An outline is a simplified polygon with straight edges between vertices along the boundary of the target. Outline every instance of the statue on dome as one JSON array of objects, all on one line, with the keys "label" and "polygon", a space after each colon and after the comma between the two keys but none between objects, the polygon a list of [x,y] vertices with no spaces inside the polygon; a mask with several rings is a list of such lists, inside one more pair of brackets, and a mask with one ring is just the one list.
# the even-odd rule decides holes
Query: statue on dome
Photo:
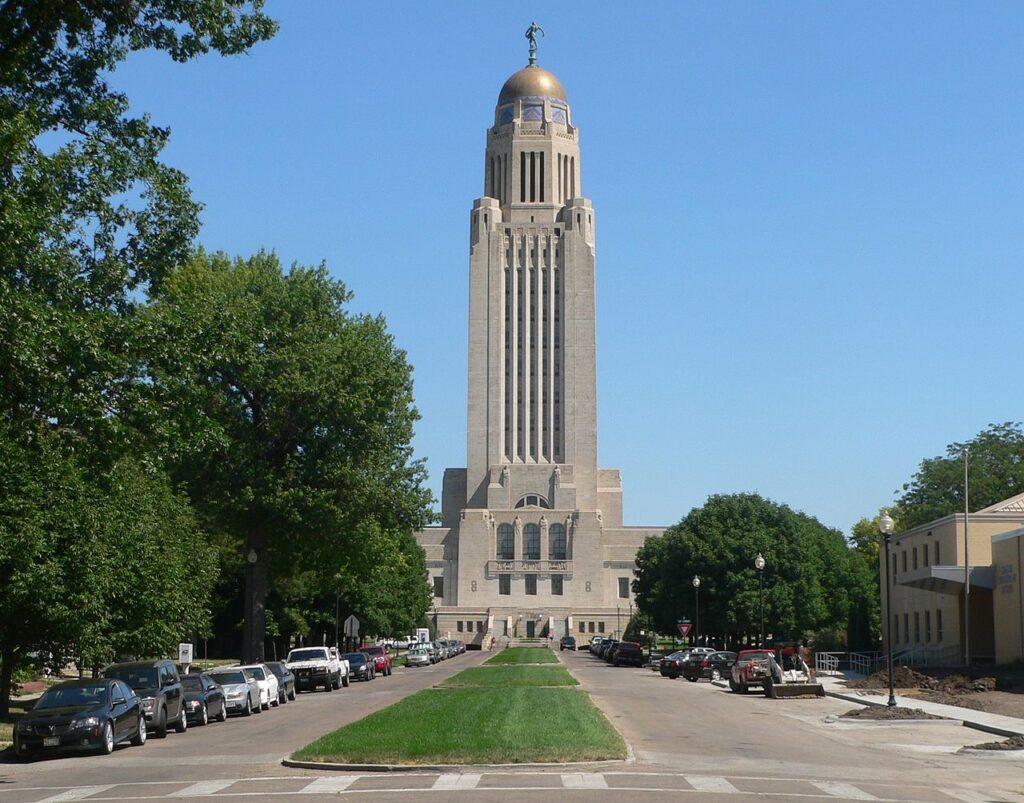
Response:
[{"label": "statue on dome", "polygon": [[529,40],[529,66],[536,66],[537,60],[537,35],[538,31],[543,37],[545,35],[543,30],[535,21],[531,23],[524,36]]}]

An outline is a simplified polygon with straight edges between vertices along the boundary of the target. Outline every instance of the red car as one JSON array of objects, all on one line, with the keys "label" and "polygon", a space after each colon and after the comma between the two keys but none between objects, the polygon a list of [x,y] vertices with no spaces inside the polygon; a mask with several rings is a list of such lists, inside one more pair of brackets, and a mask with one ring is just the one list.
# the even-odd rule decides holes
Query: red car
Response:
[{"label": "red car", "polygon": [[378,645],[363,645],[359,647],[359,651],[368,654],[374,662],[376,673],[387,676],[392,674],[392,659],[386,647]]}]

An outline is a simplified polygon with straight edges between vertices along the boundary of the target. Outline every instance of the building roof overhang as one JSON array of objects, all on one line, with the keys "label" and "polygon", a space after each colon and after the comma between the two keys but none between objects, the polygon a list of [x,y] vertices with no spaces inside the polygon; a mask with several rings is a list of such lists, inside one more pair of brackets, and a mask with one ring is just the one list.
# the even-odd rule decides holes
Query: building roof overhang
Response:
[{"label": "building roof overhang", "polygon": [[[949,565],[951,566],[931,566],[926,573],[917,575],[912,578],[898,581],[899,585],[942,594],[953,595],[959,595],[963,593],[965,577],[965,571],[963,566]],[[995,587],[995,574],[994,567],[990,565],[970,567],[969,577],[971,586],[991,590]]]}]

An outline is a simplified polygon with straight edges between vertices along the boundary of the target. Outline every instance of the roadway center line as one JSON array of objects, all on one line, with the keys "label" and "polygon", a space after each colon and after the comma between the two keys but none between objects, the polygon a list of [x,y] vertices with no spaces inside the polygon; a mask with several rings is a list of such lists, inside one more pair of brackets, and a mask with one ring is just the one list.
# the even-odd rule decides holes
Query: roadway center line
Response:
[{"label": "roadway center line", "polygon": [[608,787],[606,780],[602,774],[589,773],[585,774],[581,773],[570,773],[561,775],[563,787],[573,789],[607,789]]},{"label": "roadway center line", "polygon": [[830,781],[813,781],[812,785],[832,796],[858,800],[878,800],[880,799],[850,784],[846,783]]},{"label": "roadway center line", "polygon": [[696,776],[684,775],[685,780],[697,791],[709,793],[718,793],[735,794],[740,791],[724,777],[708,776]]}]

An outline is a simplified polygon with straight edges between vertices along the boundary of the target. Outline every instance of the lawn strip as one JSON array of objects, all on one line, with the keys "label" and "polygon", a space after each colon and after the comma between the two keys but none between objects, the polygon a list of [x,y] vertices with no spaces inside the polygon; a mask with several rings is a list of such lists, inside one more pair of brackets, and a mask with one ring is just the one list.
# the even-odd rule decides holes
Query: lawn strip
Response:
[{"label": "lawn strip", "polygon": [[326,735],[292,755],[298,760],[380,764],[471,764],[593,761],[624,758],[627,752],[622,739],[584,692],[572,689],[515,687],[498,689],[474,688],[433,689],[420,691],[387,708]]},{"label": "lawn strip", "polygon": [[548,648],[531,648],[507,648],[497,653],[484,663],[492,665],[511,664],[537,664],[558,663],[558,658]]},{"label": "lawn strip", "polygon": [[466,669],[444,681],[441,685],[447,687],[547,687],[580,685],[563,666],[517,665],[498,666],[484,666]]}]

